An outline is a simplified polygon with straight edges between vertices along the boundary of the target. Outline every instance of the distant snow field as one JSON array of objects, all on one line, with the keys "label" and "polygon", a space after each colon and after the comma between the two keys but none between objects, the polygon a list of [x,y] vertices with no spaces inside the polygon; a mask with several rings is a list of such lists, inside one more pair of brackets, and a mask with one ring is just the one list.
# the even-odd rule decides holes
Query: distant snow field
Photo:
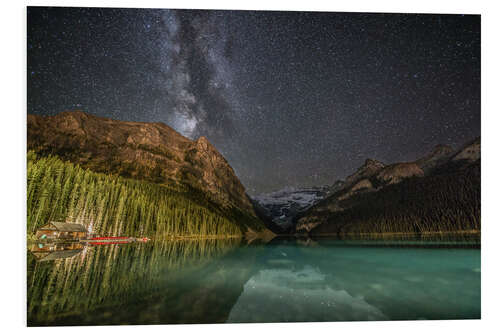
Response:
[{"label": "distant snow field", "polygon": [[331,188],[330,186],[320,186],[322,187],[299,188],[289,187],[273,192],[261,194],[253,197],[267,212],[269,216],[271,216],[274,222],[281,227],[287,227],[291,226],[293,218],[300,212],[310,207],[330,194]]}]

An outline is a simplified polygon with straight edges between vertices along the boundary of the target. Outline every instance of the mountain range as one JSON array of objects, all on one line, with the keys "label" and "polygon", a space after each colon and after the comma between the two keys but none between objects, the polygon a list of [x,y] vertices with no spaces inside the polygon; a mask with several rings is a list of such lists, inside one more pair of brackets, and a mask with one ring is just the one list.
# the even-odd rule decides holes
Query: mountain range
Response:
[{"label": "mountain range", "polygon": [[[383,232],[416,231],[414,226],[410,227],[394,220],[421,220],[426,215],[432,216],[436,224],[440,217],[457,220],[479,220],[480,172],[480,137],[456,150],[446,145],[437,145],[429,153],[413,162],[401,162],[387,165],[374,159],[368,159],[353,173],[343,180],[338,180],[332,185],[319,186],[307,188],[286,188],[274,192],[261,194],[253,197],[254,206],[278,228],[276,232],[293,233],[337,233],[348,230],[356,230],[360,232],[370,232],[374,229],[380,229],[380,225],[391,222],[391,227],[386,226]],[[447,197],[451,202],[438,201],[444,205],[441,209],[449,211],[437,213],[427,199],[437,194],[441,197]],[[376,215],[378,227],[369,226],[348,228],[357,218],[371,220]],[[418,212],[408,213],[408,206],[421,204]],[[426,231],[437,231],[439,227],[429,222]],[[474,196],[456,198],[456,194],[465,194],[471,192]],[[383,202],[374,209],[367,207],[374,202]],[[418,202],[405,201],[405,198],[419,197]],[[448,212],[460,206],[462,213]],[[440,227],[452,231],[456,226]],[[457,219],[456,214],[469,215],[473,218],[461,216]],[[354,211],[360,216],[355,219]],[[379,211],[383,205],[383,213]]]},{"label": "mountain range", "polygon": [[363,165],[345,180],[342,187],[324,199],[300,213],[294,218],[295,231],[316,234],[323,234],[387,232],[419,232],[478,231],[480,227],[480,137],[455,150],[448,146],[438,145],[427,155],[413,162],[387,164],[368,158]]},{"label": "mountain range", "polygon": [[[244,233],[247,229],[253,236],[265,227],[277,233],[340,234],[344,233],[465,231],[480,230],[480,137],[456,150],[446,145],[438,145],[431,152],[415,161],[386,164],[370,158],[353,173],[344,179],[335,181],[328,185],[305,188],[286,188],[282,190],[258,195],[250,198],[229,163],[205,137],[192,140],[183,136],[170,127],[162,123],[128,122],[99,117],[79,111],[66,111],[53,116],[28,115],[27,138],[28,150],[36,155],[33,162],[52,176],[34,179],[53,185],[61,176],[57,170],[51,170],[50,165],[60,165],[57,161],[38,163],[38,157],[53,156],[93,172],[91,176],[98,180],[98,174],[119,176],[170,188],[184,188],[183,193],[203,193],[204,199],[196,199],[198,194],[182,195],[182,210],[178,205],[165,214],[167,221],[174,221],[180,217],[188,220],[198,218],[188,216],[195,202],[214,214],[211,221],[216,221],[218,214],[234,222]],[[40,208],[36,216],[56,216],[49,207]],[[32,182],[33,198],[43,199],[44,194],[36,192],[37,184]],[[143,197],[137,194],[134,199],[146,208]],[[111,177],[107,182],[111,188],[118,186]],[[34,170],[27,170],[35,177],[43,177]],[[186,227],[193,235],[200,231]],[[126,183],[131,189],[137,185]],[[208,225],[200,222],[203,229]],[[33,202],[33,208],[40,204]]]}]

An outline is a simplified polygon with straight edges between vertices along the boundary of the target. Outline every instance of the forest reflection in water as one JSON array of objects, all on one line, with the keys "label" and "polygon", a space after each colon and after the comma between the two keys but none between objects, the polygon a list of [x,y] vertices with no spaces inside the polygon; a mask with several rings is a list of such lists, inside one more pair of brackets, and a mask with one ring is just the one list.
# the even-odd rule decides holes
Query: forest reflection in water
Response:
[{"label": "forest reflection in water", "polygon": [[51,249],[35,244],[28,250],[28,322],[29,326],[66,325],[199,323],[374,320],[480,318],[480,262],[479,239],[472,237],[457,238],[379,239],[276,239],[268,244],[247,244],[239,239],[159,241],[144,243],[92,246],[79,243],[60,245]]}]

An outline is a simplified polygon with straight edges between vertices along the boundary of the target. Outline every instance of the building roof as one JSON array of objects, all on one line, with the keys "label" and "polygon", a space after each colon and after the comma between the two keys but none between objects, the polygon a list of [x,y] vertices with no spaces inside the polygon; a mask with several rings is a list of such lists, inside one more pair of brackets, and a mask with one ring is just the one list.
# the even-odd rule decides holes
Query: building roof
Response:
[{"label": "building roof", "polygon": [[84,225],[74,223],[54,222],[50,222],[50,224],[54,226],[58,231],[71,232],[87,232],[87,230]]}]

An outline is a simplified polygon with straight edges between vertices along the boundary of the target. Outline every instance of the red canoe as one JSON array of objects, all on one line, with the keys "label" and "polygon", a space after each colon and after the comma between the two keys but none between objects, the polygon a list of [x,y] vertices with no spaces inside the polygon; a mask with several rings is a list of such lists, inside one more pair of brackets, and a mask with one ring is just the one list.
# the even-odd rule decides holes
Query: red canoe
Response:
[{"label": "red canoe", "polygon": [[131,238],[129,237],[92,237],[94,238],[90,238],[90,240],[127,240]]},{"label": "red canoe", "polygon": [[115,244],[121,244],[128,243],[136,241],[143,242],[148,242],[150,239],[146,237],[141,238],[127,237],[114,237],[111,236],[107,237],[94,237],[89,239],[88,242],[94,245]]}]

